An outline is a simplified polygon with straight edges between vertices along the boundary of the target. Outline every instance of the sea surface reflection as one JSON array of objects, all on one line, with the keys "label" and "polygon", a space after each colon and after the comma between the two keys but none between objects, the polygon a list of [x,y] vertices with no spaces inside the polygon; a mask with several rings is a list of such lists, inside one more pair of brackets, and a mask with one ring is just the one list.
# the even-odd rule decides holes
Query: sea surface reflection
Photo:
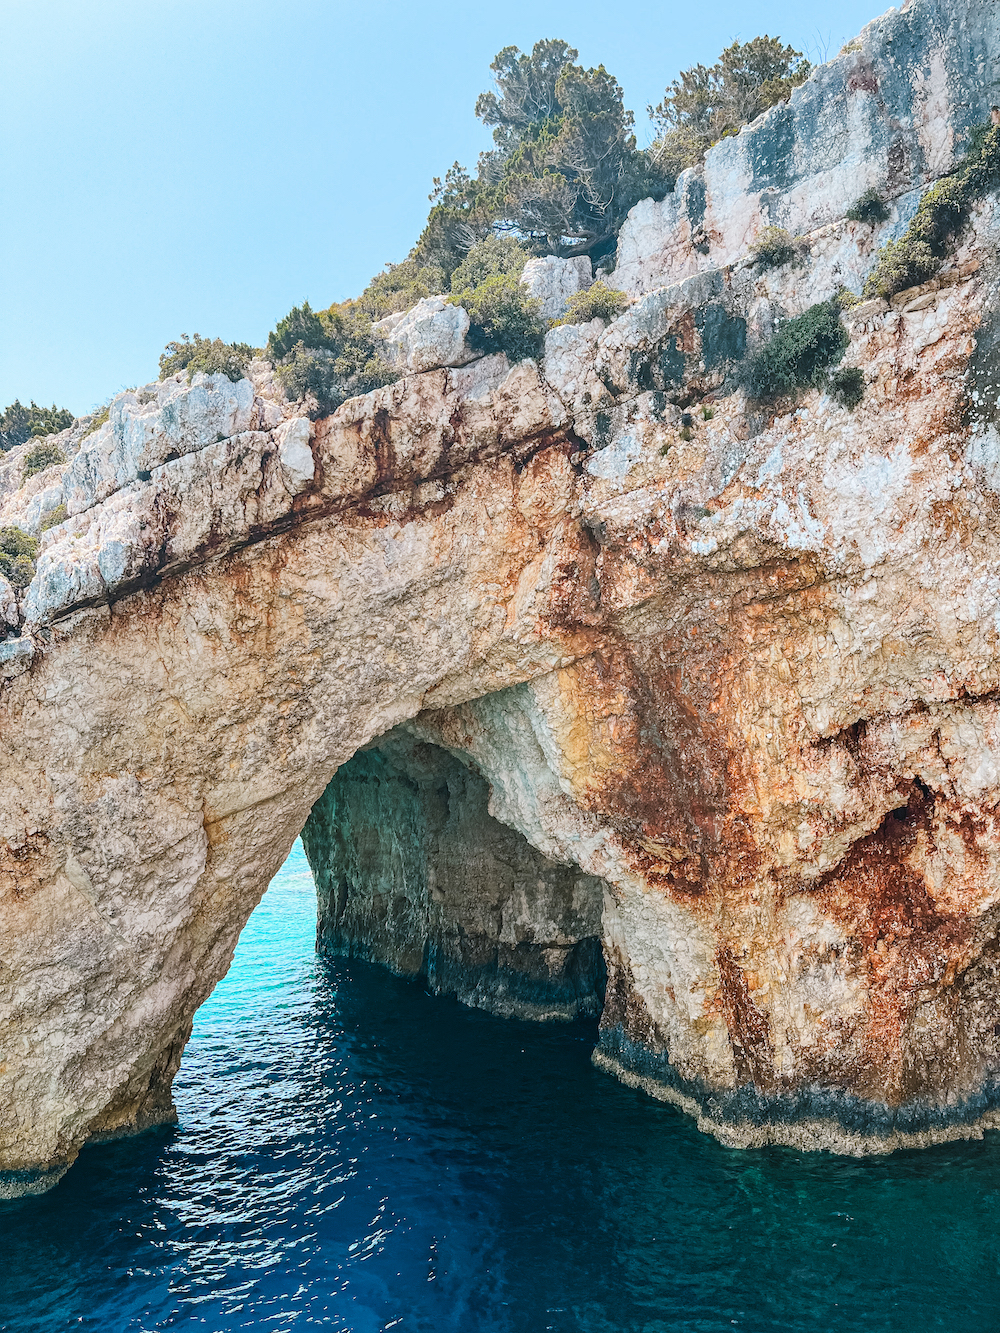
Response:
[{"label": "sea surface reflection", "polygon": [[201,1011],[176,1085],[180,1126],[120,1144],[90,1147],[53,1193],[0,1208],[0,1328],[16,1333],[62,1330],[277,1330],[318,1326],[357,1333],[493,1333],[776,1330],[985,1330],[1000,1327],[1000,1138],[863,1162],[777,1150],[733,1152],[700,1135],[682,1115],[623,1087],[591,1068],[591,1028],[541,1027],[487,1018],[365,965],[317,960],[313,951],[315,898],[299,844],[245,930],[232,971]]}]

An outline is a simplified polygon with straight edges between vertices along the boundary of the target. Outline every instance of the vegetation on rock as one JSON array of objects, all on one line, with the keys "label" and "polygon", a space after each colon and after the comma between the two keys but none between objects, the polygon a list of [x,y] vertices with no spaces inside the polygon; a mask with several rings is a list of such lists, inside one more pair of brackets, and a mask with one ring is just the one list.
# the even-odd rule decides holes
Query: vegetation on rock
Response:
[{"label": "vegetation on rock", "polygon": [[805,389],[827,387],[829,370],[841,360],[850,341],[841,319],[840,303],[835,299],[814,305],[800,316],[786,321],[767,344],[750,358],[745,375],[745,387],[750,398],[764,402],[792,396]]},{"label": "vegetation on rock", "polygon": [[42,521],[40,527],[41,531],[46,531],[60,524],[66,520],[68,516],[67,508],[65,504],[61,504],[48,513]]},{"label": "vegetation on rock", "polygon": [[829,379],[829,389],[834,399],[848,410],[852,410],[859,406],[865,395],[865,382],[863,372],[857,367],[843,367],[833,372]]},{"label": "vegetation on rock", "polygon": [[21,589],[27,587],[34,575],[34,563],[38,549],[38,541],[17,526],[2,526],[0,530],[0,571],[15,588]]},{"label": "vegetation on rock", "polygon": [[471,247],[465,258],[451,274],[451,292],[458,295],[475,290],[489,278],[498,275],[520,278],[529,256],[527,249],[512,236],[500,235],[491,235]]},{"label": "vegetation on rock", "polygon": [[[528,54],[511,45],[499,52],[490,66],[496,86],[478,97],[474,114],[493,130],[493,147],[481,155],[474,175],[456,162],[434,185],[427,224],[408,258],[376,275],[359,297],[314,312],[307,302],[292,309],[269,335],[266,352],[287,395],[296,400],[312,397],[322,411],[399,378],[384,359],[371,325],[432,295],[449,294],[466,308],[472,321],[471,340],[480,347],[502,349],[515,359],[540,352],[544,332],[537,303],[519,286],[519,275],[529,257],[589,255],[596,265],[611,263],[619,230],[630,209],[643,198],[662,199],[673,187],[680,170],[698,160],[707,148],[787,97],[809,72],[808,60],[778,39],[766,36],[728,47],[714,66],[687,69],[669,86],[662,102],[650,111],[660,133],[650,150],[637,147],[633,113],[624,107],[622,87],[603,65],[584,69],[575,49],[560,39],[539,40]],[[180,372],[222,374],[238,382],[258,349],[196,335],[168,343],[158,363],[161,381]],[[0,448],[71,425],[71,413],[13,404],[0,419]],[[600,282],[575,300],[564,322],[616,317],[625,300]],[[89,423],[88,435],[107,420],[106,409]]]},{"label": "vegetation on rock", "polygon": [[[314,312],[307,303],[293,309],[269,336],[267,352],[290,398],[314,397],[322,410],[398,378],[383,359],[370,325],[431,295],[447,293],[471,315],[470,342],[483,350],[503,350],[514,360],[540,354],[544,335],[539,306],[520,285],[518,277],[532,255],[589,255],[596,263],[614,252],[617,234],[630,208],[643,197],[661,198],[673,187],[678,169],[666,142],[672,132],[690,122],[705,139],[698,152],[784,98],[809,73],[808,61],[778,40],[767,37],[726,49],[717,66],[686,71],[654,113],[662,136],[650,151],[636,148],[633,114],[624,108],[622,88],[604,66],[586,69],[576,63],[578,52],[561,39],[539,41],[529,55],[510,45],[491,62],[496,88],[479,96],[474,114],[493,129],[494,147],[481,156],[474,176],[457,162],[434,185],[427,225],[408,259],[376,276],[358,298]],[[564,322],[616,317],[626,302],[603,284],[577,298]]]},{"label": "vegetation on rock", "polygon": [[967,223],[972,204],[1000,183],[1000,126],[984,126],[975,132],[971,147],[955,173],[940,180],[925,193],[905,234],[884,247],[864,289],[866,296],[888,299],[900,292],[927,282],[937,274],[951,250],[954,240]]},{"label": "vegetation on rock", "polygon": [[94,413],[86,429],[81,436],[81,441],[95,432],[108,421],[110,413],[110,403],[104,405]]},{"label": "vegetation on rock", "polygon": [[53,465],[66,462],[66,454],[55,443],[47,442],[42,442],[28,450],[23,459],[21,476],[23,481]]},{"label": "vegetation on rock", "polygon": [[765,35],[743,44],[736,42],[724,50],[717,64],[709,67],[699,64],[681,73],[668,88],[663,101],[647,110],[660,132],[650,151],[651,160],[667,178],[675,179],[682,171],[697,164],[712,145],[729,136],[773,106],[788,99],[794,87],[804,82],[812,67],[802,54],[778,39]]},{"label": "vegetation on rock", "polygon": [[220,339],[203,338],[196,332],[192,340],[187,334],[182,334],[181,340],[168,343],[163,354],[159,357],[159,377],[161,381],[187,369],[189,383],[195,373],[215,374],[222,373],[235,383],[244,378],[247,367],[256,354],[256,349],[244,343],[227,344]]},{"label": "vegetation on rock", "polygon": [[512,363],[540,356],[544,343],[545,328],[541,318],[541,302],[530,295],[516,274],[496,272],[490,275],[475,288],[461,293],[456,299],[469,313],[471,324],[468,337],[471,345],[483,351],[504,351]]},{"label": "vegetation on rock", "polygon": [[890,210],[880,194],[874,187],[870,187],[858,199],[846,213],[846,218],[851,221],[872,225],[876,225],[887,221],[890,215]]},{"label": "vegetation on rock", "polygon": [[40,437],[61,432],[73,424],[73,414],[66,409],[57,408],[54,404],[51,408],[41,408],[33,400],[29,407],[24,407],[18,399],[0,414],[0,449],[7,451],[26,442],[33,437]]},{"label": "vegetation on rock", "polygon": [[[277,374],[288,399],[295,401],[313,396],[320,411],[332,411],[347,399],[393,382],[399,377],[383,359],[371,331],[372,319],[359,301],[336,304],[321,312],[314,312],[307,301],[292,310],[269,336],[267,354],[277,367]],[[392,302],[394,292],[404,291],[405,287],[387,287],[379,299]],[[370,298],[369,309],[376,303]]]},{"label": "vegetation on rock", "polygon": [[534,254],[601,256],[613,247],[616,235],[630,208],[643,197],[663,197],[674,183],[635,142],[633,114],[624,108],[622,88],[604,66],[586,69],[574,63],[579,53],[564,41],[552,39],[537,42],[529,56],[514,46],[504,48],[491,64],[497,90],[480,95],[474,114],[493,129],[494,149],[481,155],[475,178],[456,162],[430,196],[434,206],[415,252],[424,262],[437,263],[450,275],[475,243],[494,233],[515,233]]},{"label": "vegetation on rock", "polygon": [[608,286],[603,281],[597,280],[588,289],[575,293],[569,300],[566,314],[560,319],[554,322],[554,326],[587,323],[597,318],[609,323],[619,316],[629,305],[628,297],[622,292]]},{"label": "vegetation on rock", "polygon": [[775,226],[769,226],[760,233],[750,248],[752,262],[760,269],[764,271],[782,266],[796,257],[799,252],[799,244],[785,229]]}]

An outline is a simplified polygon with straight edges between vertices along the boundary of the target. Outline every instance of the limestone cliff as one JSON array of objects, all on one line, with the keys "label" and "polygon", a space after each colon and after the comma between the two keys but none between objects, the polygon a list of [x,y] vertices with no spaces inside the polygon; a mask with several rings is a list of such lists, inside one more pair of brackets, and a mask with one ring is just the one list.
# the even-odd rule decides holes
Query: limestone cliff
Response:
[{"label": "limestone cliff", "polygon": [[[774,1141],[860,1153],[978,1134],[1000,1120],[1000,826],[1000,469],[996,195],[983,197],[941,273],[922,288],[849,309],[847,364],[863,369],[867,394],[853,413],[818,389],[771,411],[745,399],[740,367],[786,318],[862,280],[1000,97],[1000,18],[984,0],[919,0],[871,25],[853,49],[682,179],[671,199],[632,210],[613,280],[635,300],[615,322],[554,328],[540,363],[467,358],[463,337],[410,330],[404,348],[422,369],[315,422],[281,399],[262,363],[244,381],[182,376],[117,398],[104,425],[78,424],[60,439],[70,461],[21,483],[19,450],[0,464],[0,520],[43,531],[36,576],[22,597],[0,588],[3,768],[0,778],[0,1165],[7,1194],[46,1188],[89,1137],[131,1131],[171,1114],[169,1088],[195,1010],[227,968],[241,927],[303,827],[319,882],[325,943],[375,956],[500,1011],[570,1015],[600,996],[599,938],[608,975],[597,1061],[697,1115],[703,1128],[736,1145]],[[745,248],[768,222],[802,233],[798,261],[763,273]],[[845,217],[868,183],[890,201],[890,219],[874,227]]]}]

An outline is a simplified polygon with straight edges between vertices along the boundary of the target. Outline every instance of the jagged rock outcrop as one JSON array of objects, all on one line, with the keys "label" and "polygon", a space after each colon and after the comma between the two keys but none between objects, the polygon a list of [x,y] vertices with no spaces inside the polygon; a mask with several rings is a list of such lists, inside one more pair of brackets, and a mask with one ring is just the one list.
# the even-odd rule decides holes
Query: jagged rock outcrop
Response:
[{"label": "jagged rock outcrop", "polygon": [[421,373],[444,367],[461,367],[476,359],[477,355],[467,341],[470,325],[469,315],[461,306],[449,303],[443,297],[434,296],[421,299],[410,311],[393,314],[375,324],[372,333],[381,342],[385,359],[400,374]]},{"label": "jagged rock outcrop", "polygon": [[[430,951],[448,962],[441,986],[502,1009],[521,984],[509,962],[526,945],[532,1004],[597,994],[595,975],[568,961],[593,935],[597,885],[607,985],[597,1061],[686,1109],[729,1144],[780,1142],[860,1153],[976,1135],[1000,1121],[1000,827],[1000,480],[997,196],[983,197],[951,258],[927,286],[847,311],[847,364],[864,370],[866,398],[852,413],[819,389],[770,410],[745,399],[741,369],[783,318],[862,280],[926,182],[953,166],[969,125],[989,117],[1000,57],[996,13],[980,0],[919,0],[865,31],[858,50],[818,72],[792,102],[711,151],[704,171],[706,238],[666,253],[634,209],[616,277],[637,299],[616,322],[554,328],[540,364],[495,357],[412,375],[313,422],[277,396],[262,366],[245,382],[180,378],[119,397],[97,431],[82,423],[60,438],[70,460],[21,486],[18,450],[0,466],[0,519],[36,530],[65,503],[68,518],[43,532],[37,571],[0,646],[3,769],[0,775],[0,1165],[7,1194],[41,1189],[59,1177],[87,1137],[130,1131],[170,1114],[169,1088],[194,1011],[226,969],[243,923],[306,821],[330,942],[428,973]],[[858,189],[856,125],[873,163],[901,161],[894,215],[881,234],[842,219]],[[798,261],[762,274],[740,248],[775,217],[805,232]],[[390,824],[410,819],[405,891],[388,857]],[[463,901],[454,861],[465,838],[481,887]],[[373,765],[391,765],[399,792],[358,794]]]}]

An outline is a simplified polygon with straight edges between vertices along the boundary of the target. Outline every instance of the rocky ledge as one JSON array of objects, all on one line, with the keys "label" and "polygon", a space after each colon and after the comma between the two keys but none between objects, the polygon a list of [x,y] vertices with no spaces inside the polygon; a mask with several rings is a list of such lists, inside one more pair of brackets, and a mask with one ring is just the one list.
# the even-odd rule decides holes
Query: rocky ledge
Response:
[{"label": "rocky ledge", "polygon": [[[1000,408],[997,196],[986,193],[932,282],[845,310],[846,366],[862,370],[865,398],[851,411],[820,387],[768,408],[745,397],[745,364],[784,322],[845,287],[859,293],[883,243],[902,235],[926,187],[951,169],[1000,94],[1000,19],[982,0],[918,0],[869,27],[854,48],[681,180],[671,199],[632,211],[612,279],[633,301],[617,321],[553,328],[539,363],[472,358],[451,306],[386,329],[412,374],[317,421],[283,399],[262,362],[242,381],[182,376],[117,397],[106,418],[79,422],[58,440],[69,460],[23,482],[18,450],[0,468],[0,521],[41,535],[36,571],[27,589],[0,586],[3,770],[0,779],[0,1190],[9,1195],[46,1189],[90,1138],[132,1132],[171,1116],[170,1086],[196,1009],[228,967],[242,925],[301,831],[317,878],[321,947],[371,956],[496,1012],[546,1018],[601,1012],[599,1064],[696,1115],[702,1127],[732,1145],[778,1142],[859,1154],[976,1135],[1000,1121],[1000,657]],[[764,272],[746,248],[771,223],[798,232],[794,261]],[[887,199],[884,223],[852,223],[846,214],[866,183]],[[555,296],[587,282],[544,269]]]}]

